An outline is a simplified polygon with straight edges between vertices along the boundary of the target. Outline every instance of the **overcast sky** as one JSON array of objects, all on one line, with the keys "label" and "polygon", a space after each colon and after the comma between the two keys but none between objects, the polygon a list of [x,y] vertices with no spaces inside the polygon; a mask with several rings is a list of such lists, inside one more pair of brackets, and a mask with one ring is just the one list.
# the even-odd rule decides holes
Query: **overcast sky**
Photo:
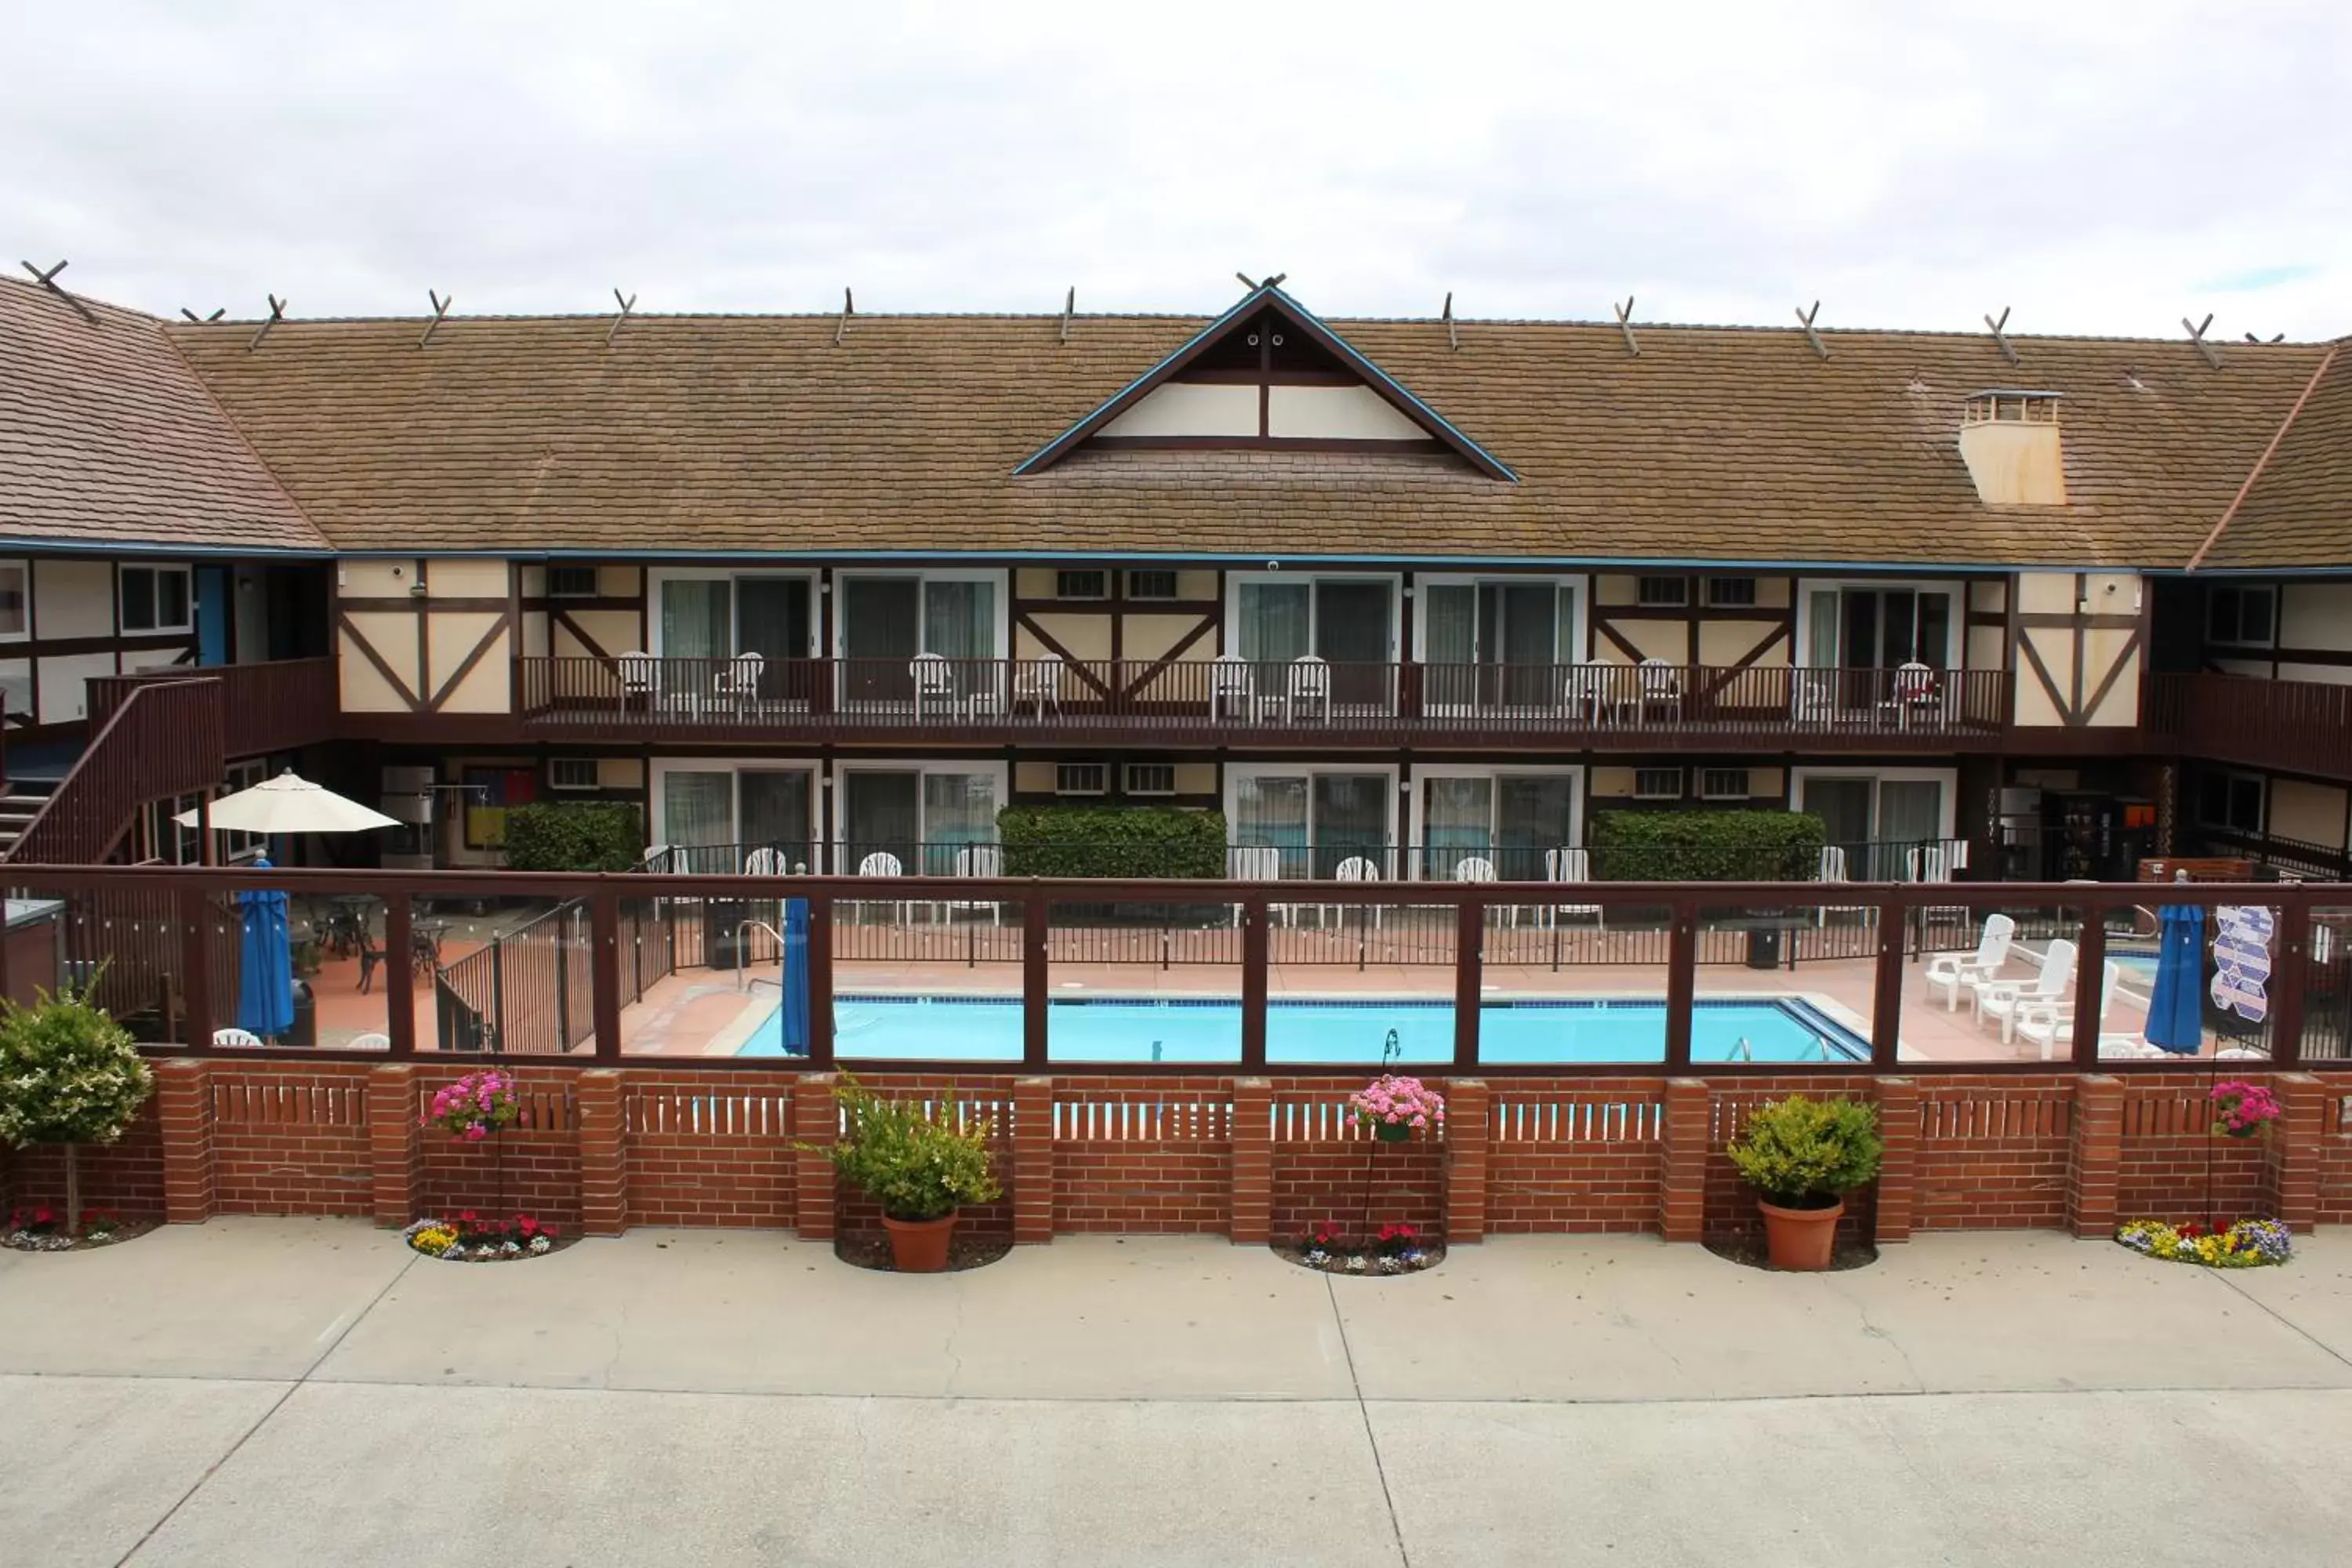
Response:
[{"label": "overcast sky", "polygon": [[1075,284],[1081,309],[1213,311],[1240,292],[1234,273],[1285,271],[1301,300],[1327,314],[1433,314],[1450,289],[1463,315],[1599,318],[1631,293],[1637,319],[1779,323],[1819,296],[1823,324],[1973,329],[2005,304],[2014,331],[2178,334],[2180,316],[2216,312],[2216,335],[2352,333],[2352,11],[2339,5],[1979,3],[1832,6],[1628,5],[127,5],[16,1],[0,40],[0,261],[73,259],[66,281],[137,308],[258,314],[274,290],[297,316],[423,312],[428,287],[455,294],[457,312],[602,310],[619,284],[646,310],[833,310],[850,283],[862,310],[1045,310]]}]

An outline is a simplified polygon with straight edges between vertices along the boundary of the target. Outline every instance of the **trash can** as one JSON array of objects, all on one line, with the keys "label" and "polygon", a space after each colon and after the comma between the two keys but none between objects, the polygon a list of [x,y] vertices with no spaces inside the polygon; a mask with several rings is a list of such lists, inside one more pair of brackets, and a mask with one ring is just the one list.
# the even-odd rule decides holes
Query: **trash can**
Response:
[{"label": "trash can", "polygon": [[1766,928],[1752,928],[1748,931],[1747,947],[1747,967],[1757,970],[1772,970],[1780,967],[1781,955],[1781,931],[1777,927]]},{"label": "trash can", "polygon": [[315,1048],[317,1042],[316,1000],[309,982],[298,980],[294,984],[292,1020],[282,1044],[292,1048]]}]

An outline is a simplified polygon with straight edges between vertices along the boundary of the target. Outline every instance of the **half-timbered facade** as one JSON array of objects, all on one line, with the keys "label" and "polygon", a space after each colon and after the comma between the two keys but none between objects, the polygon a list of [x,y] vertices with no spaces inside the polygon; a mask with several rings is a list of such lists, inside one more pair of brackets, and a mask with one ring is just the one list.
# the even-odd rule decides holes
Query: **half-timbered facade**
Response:
[{"label": "half-timbered facade", "polygon": [[[2131,850],[2233,827],[2344,848],[2352,761],[2302,771],[2186,746],[2184,677],[2352,682],[2323,522],[2352,515],[2352,483],[2314,426],[2347,417],[2332,348],[1872,333],[1485,321],[1326,321],[1270,284],[1218,317],[574,318],[169,325],[109,311],[104,331],[142,343],[93,361],[99,379],[178,384],[263,485],[299,554],[263,568],[183,556],[185,585],[136,585],[149,557],[60,556],[57,582],[106,579],[108,670],[70,630],[7,665],[8,559],[0,555],[0,675],[34,694],[16,724],[68,711],[67,686],[143,662],[331,653],[334,702],[314,765],[414,825],[389,850],[407,864],[496,864],[502,811],[521,800],[594,797],[640,805],[651,840],[730,861],[755,847],[845,870],[883,851],[928,874],[971,870],[1004,806],[1063,801],[1211,807],[1290,877],[1366,858],[1386,877],[1454,877],[1472,859],[1534,878],[1604,809],[1769,804],[1818,812],[1837,843],[1896,847],[1854,874],[1930,875],[1917,850],[1953,839],[1981,847],[1970,875],[2122,874]],[[86,328],[54,294],[11,285],[0,300],[68,346]],[[236,574],[252,571],[277,610],[249,637]],[[151,605],[191,607],[168,628],[131,625]]]}]

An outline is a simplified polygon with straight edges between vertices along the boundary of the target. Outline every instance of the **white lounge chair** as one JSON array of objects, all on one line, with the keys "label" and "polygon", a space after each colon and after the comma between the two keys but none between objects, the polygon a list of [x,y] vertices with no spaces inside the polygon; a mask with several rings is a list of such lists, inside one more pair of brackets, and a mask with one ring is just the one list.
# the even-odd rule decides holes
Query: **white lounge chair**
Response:
[{"label": "white lounge chair", "polygon": [[1309,708],[1318,710],[1319,717],[1327,721],[1331,717],[1331,678],[1328,664],[1319,656],[1309,654],[1295,659],[1289,668],[1287,678],[1287,716],[1294,721],[1303,718]]},{"label": "white lounge chair", "polygon": [[1962,993],[1991,982],[2005,965],[2015,931],[2015,921],[2006,914],[1993,913],[1984,920],[1978,949],[1971,954],[1939,953],[1929,957],[1924,978],[1930,994],[1941,987],[1946,998],[1948,1012],[1956,1012]]},{"label": "white lounge chair", "polygon": [[1042,721],[1049,705],[1059,716],[1065,663],[1058,656],[1021,662],[1015,669],[1013,709],[1017,715],[1024,704],[1034,704],[1036,717]]},{"label": "white lounge chair", "polygon": [[[1848,852],[1843,845],[1826,845],[1821,849],[1816,879],[1822,884],[1843,884],[1851,881]],[[1862,913],[1866,924],[1875,913],[1875,906],[1832,906],[1825,904],[1817,908],[1817,928],[1826,928],[1827,915],[1832,911]]]},{"label": "white lounge chair", "polygon": [[761,847],[752,849],[745,858],[741,868],[743,875],[771,876],[790,874],[791,867],[782,851],[772,847]]},{"label": "white lounge chair", "polygon": [[[2074,1036],[2071,1003],[2035,1000],[2021,1002],[2017,1011],[2016,1034],[2039,1047],[2040,1059],[2051,1060],[2061,1047],[2071,1052]],[[2105,963],[2098,1017],[2103,1026],[2111,1009],[2121,970],[2121,964],[2112,961]],[[2102,1033],[2102,1049],[2105,1053],[2105,1037]]]},{"label": "white lounge chair", "polygon": [[2055,1004],[2062,1001],[2074,978],[2077,947],[2071,940],[2060,939],[2049,942],[2036,977],[2031,982],[1992,981],[1974,990],[1978,1021],[1991,1018],[2000,1022],[2003,1044],[2013,1044],[2021,1009],[2032,1003]]},{"label": "white lounge chair", "polygon": [[[1590,851],[1584,848],[1564,847],[1545,851],[1546,880],[1550,883],[1580,885],[1590,883]],[[1558,903],[1547,907],[1548,920],[1556,924],[1559,915],[1591,915],[1595,920],[1597,930],[1605,928],[1604,906],[1588,903]]]},{"label": "white lounge chair", "polygon": [[952,708],[955,696],[955,680],[953,668],[945,656],[934,653],[925,653],[916,656],[909,663],[909,673],[914,684],[915,715],[918,722],[921,721],[925,700]]},{"label": "white lounge chair", "polygon": [[212,1043],[215,1047],[246,1049],[261,1048],[265,1042],[254,1033],[238,1027],[225,1027],[215,1031]]},{"label": "white lounge chair", "polygon": [[[955,874],[959,880],[992,879],[1003,877],[1003,851],[1000,846],[993,844],[976,844],[959,848],[956,853]],[[1002,903],[997,901],[978,900],[974,901],[950,901],[945,906],[950,912],[960,910],[988,910],[993,924],[1002,925]]]}]

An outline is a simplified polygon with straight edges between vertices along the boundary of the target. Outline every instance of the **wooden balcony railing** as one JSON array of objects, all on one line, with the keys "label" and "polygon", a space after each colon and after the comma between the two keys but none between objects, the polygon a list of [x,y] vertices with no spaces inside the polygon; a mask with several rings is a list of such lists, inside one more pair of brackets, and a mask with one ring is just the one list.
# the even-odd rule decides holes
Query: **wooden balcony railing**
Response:
[{"label": "wooden balcony railing", "polygon": [[2163,675],[2155,679],[2147,728],[2151,735],[2189,755],[2228,763],[2352,779],[2352,685],[2269,679],[2231,674]]},{"label": "wooden balcony railing", "polygon": [[93,734],[134,689],[152,684],[195,679],[215,683],[223,710],[222,731],[225,754],[231,759],[291,750],[333,737],[339,721],[339,690],[335,659],[330,658],[193,668],[178,667],[90,679],[89,713]]},{"label": "wooden balcony railing", "polygon": [[108,714],[75,765],[27,826],[6,858],[16,862],[57,865],[96,865],[112,854],[144,802],[206,789],[219,782],[224,771],[223,711],[218,683],[202,678],[139,682]]},{"label": "wooden balcony railing", "polygon": [[2004,670],[1870,670],[1606,664],[1514,666],[1290,662],[908,658],[763,660],[625,657],[521,659],[520,714],[530,727],[580,735],[642,735],[649,730],[986,736],[1109,731],[1175,742],[1277,733],[1380,744],[1436,735],[1468,741],[1623,733],[1693,735],[1727,743],[1811,736],[1931,739],[1999,736],[2009,719],[2010,677]]}]

